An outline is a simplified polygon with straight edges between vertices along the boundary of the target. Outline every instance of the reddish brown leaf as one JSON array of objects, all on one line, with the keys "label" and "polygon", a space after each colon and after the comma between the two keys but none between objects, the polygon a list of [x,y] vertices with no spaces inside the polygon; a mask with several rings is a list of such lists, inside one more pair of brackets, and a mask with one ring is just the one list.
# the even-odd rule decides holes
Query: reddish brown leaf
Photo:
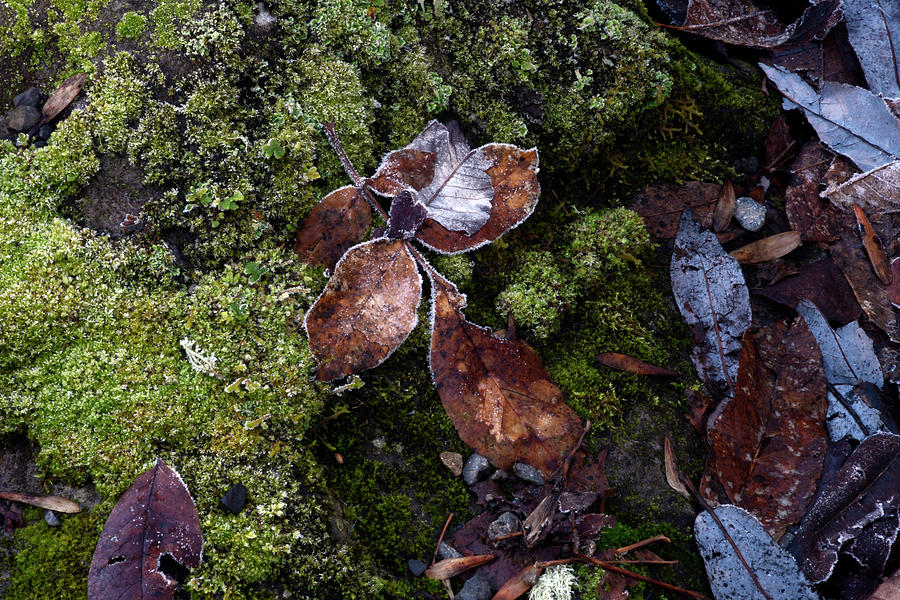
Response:
[{"label": "reddish brown leaf", "polygon": [[712,218],[712,228],[716,233],[720,233],[726,229],[730,223],[736,208],[736,198],[733,185],[731,180],[726,180],[720,191],[719,197],[714,210]]},{"label": "reddish brown leaf", "polygon": [[875,274],[870,261],[863,248],[857,232],[853,231],[845,238],[832,244],[830,248],[833,260],[843,273],[850,284],[859,304],[870,320],[879,327],[895,341],[900,341],[900,326],[895,309],[891,305],[887,290]]},{"label": "reddish brown leaf", "polygon": [[[673,184],[664,184],[652,185],[636,196],[629,207],[643,218],[648,231],[654,237],[670,240],[676,235],[681,215],[685,208],[691,208],[694,218],[707,228],[713,228],[713,212],[720,196],[721,186],[709,183],[689,182],[680,186]],[[734,239],[744,232],[738,228],[732,227],[717,236],[722,243]]]},{"label": "reddish brown leaf", "polygon": [[565,404],[562,393],[552,381],[536,352],[524,342],[498,338],[489,331],[467,321],[461,310],[466,306],[465,297],[451,283],[432,271],[433,326],[430,359],[434,381],[443,405],[463,440],[497,467],[509,470],[516,461],[527,462],[548,477],[573,450],[581,435],[582,425],[576,413]]},{"label": "reddish brown leaf", "polygon": [[5,491],[0,491],[0,499],[4,499],[27,504],[38,507],[64,513],[78,513],[82,511],[81,506],[76,502],[63,498],[57,496]]},{"label": "reddish brown leaf", "polygon": [[803,146],[791,169],[793,174],[790,185],[785,193],[785,209],[791,228],[800,233],[802,241],[834,241],[840,238],[842,233],[849,225],[847,216],[829,202],[820,197],[820,184],[831,163],[831,157],[818,142],[810,142]]},{"label": "reddish brown leaf", "polygon": [[685,400],[692,412],[684,415],[694,428],[700,435],[705,437],[707,429],[707,420],[716,405],[710,397],[696,390],[688,389],[685,392]]},{"label": "reddish brown leaf", "polygon": [[779,539],[787,527],[800,520],[815,491],[815,484],[822,470],[827,443],[824,420],[827,408],[825,372],[817,343],[803,319],[798,317],[790,326],[782,321],[744,335],[736,394],[725,402],[709,425],[708,437],[711,445],[701,489],[702,495],[713,504],[721,500],[714,491],[714,480],[720,482],[729,501],[752,512],[775,540]]},{"label": "reddish brown leaf", "polygon": [[200,564],[202,556],[202,539],[198,514],[185,484],[177,473],[158,459],[154,467],[139,476],[119,500],[107,520],[94,553],[88,577],[88,600],[107,600],[111,598],[157,600],[172,599],[178,582],[161,570],[161,561],[165,555],[186,567],[193,568]]},{"label": "reddish brown leaf", "polygon": [[15,528],[24,526],[25,522],[21,512],[20,505],[17,503],[5,500],[0,500],[0,523],[2,523],[8,533],[12,534]]},{"label": "reddish brown leaf", "polygon": [[47,123],[53,119],[61,112],[78,96],[86,81],[86,73],[79,73],[65,80],[51,95],[43,106],[41,123]]},{"label": "reddish brown leaf", "polygon": [[626,355],[618,353],[602,353],[596,357],[598,361],[605,366],[618,370],[636,374],[656,376],[666,376],[671,377],[680,376],[677,372],[656,366],[636,358]]},{"label": "reddish brown leaf", "polygon": [[578,516],[576,520],[576,526],[581,540],[594,540],[600,537],[602,529],[608,527],[615,527],[616,523],[616,518],[612,515],[592,513]]},{"label": "reddish brown leaf", "polygon": [[491,600],[514,600],[521,596],[533,587],[543,572],[543,568],[534,565],[530,565],[511,578],[497,591]]},{"label": "reddish brown leaf", "polygon": [[776,168],[787,160],[796,152],[797,143],[792,134],[789,126],[783,115],[781,115],[775,119],[770,127],[765,144],[766,153],[765,160],[766,169],[771,170]]},{"label": "reddish brown leaf", "polygon": [[537,179],[539,157],[536,149],[524,150],[505,144],[488,144],[480,149],[485,158],[493,165],[487,169],[493,188],[493,199],[490,217],[482,228],[470,236],[460,232],[449,230],[433,219],[427,219],[416,237],[428,247],[439,252],[452,254],[468,251],[489,243],[520,224],[533,212],[540,194],[540,186]]},{"label": "reddish brown leaf", "polygon": [[811,300],[829,320],[844,324],[854,320],[860,315],[861,309],[846,278],[829,257],[820,261],[801,267],[797,274],[754,292],[792,308],[803,298]]},{"label": "reddish brown leaf", "polygon": [[488,554],[484,555],[466,556],[461,557],[444,559],[430,566],[425,572],[425,576],[434,579],[449,579],[470,569],[479,566],[488,562],[495,558],[495,554]]},{"label": "reddish brown leaf", "polygon": [[328,381],[374,367],[384,361],[407,337],[417,323],[417,308],[421,298],[422,282],[415,261],[401,240],[378,239],[360,244],[350,249],[337,264],[335,272],[321,295],[307,313],[304,323],[310,343],[310,349],[319,364],[318,379]]},{"label": "reddish brown leaf", "polygon": [[[849,44],[846,26],[842,23],[838,23],[821,39],[808,39],[794,40],[772,50],[769,61],[793,72],[805,72],[810,81],[820,83],[824,81],[840,82],[865,88],[866,84],[854,52],[848,52]],[[834,15],[840,17],[840,10]]]},{"label": "reddish brown leaf", "polygon": [[418,193],[413,189],[404,189],[395,196],[390,206],[389,225],[386,237],[393,239],[411,239],[424,222],[427,216],[427,209],[420,199]]},{"label": "reddish brown leaf", "polygon": [[900,257],[896,257],[891,262],[892,282],[887,288],[888,297],[893,306],[900,308]]},{"label": "reddish brown leaf", "polygon": [[298,231],[295,249],[301,260],[311,265],[322,265],[329,269],[333,269],[338,260],[350,248],[362,240],[371,223],[371,210],[359,190],[353,186],[347,186],[333,191],[320,201],[302,223]]},{"label": "reddish brown leaf", "polygon": [[589,457],[584,451],[580,450],[575,453],[568,474],[566,482],[566,489],[572,492],[593,492],[602,497],[610,496],[614,490],[611,486],[605,473],[605,466],[608,450],[604,448],[594,457]]},{"label": "reddish brown leaf", "polygon": [[731,255],[742,264],[755,264],[769,261],[783,257],[801,245],[800,234],[795,231],[789,231],[767,237],[732,251]]},{"label": "reddish brown leaf", "polygon": [[868,219],[865,213],[858,203],[854,203],[854,212],[860,228],[860,233],[864,247],[868,255],[875,273],[878,277],[886,286],[891,284],[892,278],[892,274],[883,245]]},{"label": "reddish brown leaf", "polygon": [[407,147],[390,153],[385,157],[372,178],[367,182],[371,188],[380,194],[393,197],[405,188],[421,189],[430,183],[434,176],[435,153]]}]

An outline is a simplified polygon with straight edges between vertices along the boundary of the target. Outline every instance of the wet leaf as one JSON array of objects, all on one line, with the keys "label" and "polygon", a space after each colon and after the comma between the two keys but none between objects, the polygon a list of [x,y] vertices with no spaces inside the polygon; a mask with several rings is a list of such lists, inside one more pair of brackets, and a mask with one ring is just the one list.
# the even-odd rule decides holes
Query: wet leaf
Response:
[{"label": "wet leaf", "polygon": [[374,367],[386,360],[407,337],[417,323],[417,308],[421,298],[422,281],[413,258],[401,240],[378,239],[360,244],[350,249],[337,264],[334,274],[320,296],[309,310],[304,321],[310,344],[310,349],[319,364],[318,378],[324,382]]},{"label": "wet leaf", "polygon": [[789,231],[770,236],[743,246],[731,252],[732,256],[741,263],[750,264],[762,263],[783,257],[801,245],[800,233],[793,231]]},{"label": "wet leaf", "polygon": [[42,109],[42,117],[40,123],[46,123],[52,120],[62,112],[78,95],[81,91],[86,81],[86,73],[79,73],[68,78],[54,91],[45,103]]},{"label": "wet leaf", "polygon": [[[737,506],[723,505],[713,509],[732,538],[770,600],[819,600],[818,596],[799,568],[793,557],[773,540],[753,515]],[[706,567],[711,589],[717,600],[764,600],[764,596],[752,579],[719,527],[705,510],[697,516],[694,526],[695,537]]]},{"label": "wet leaf", "polygon": [[832,162],[830,154],[826,152],[819,142],[811,142],[804,145],[791,167],[792,175],[790,185],[785,192],[785,209],[791,228],[800,233],[802,241],[818,241],[829,242],[840,239],[842,233],[850,224],[846,215],[832,204],[820,196],[821,183]]},{"label": "wet leaf", "polygon": [[452,254],[469,251],[491,242],[522,223],[533,212],[540,194],[540,186],[537,179],[539,157],[536,149],[524,150],[505,144],[488,144],[478,150],[491,164],[487,170],[493,189],[493,204],[489,218],[482,228],[471,235],[455,232],[430,217],[415,236],[428,247],[441,253]]},{"label": "wet leaf", "polygon": [[736,375],[742,335],[752,322],[748,291],[738,262],[724,251],[713,233],[700,228],[691,217],[691,212],[688,208],[682,215],[671,263],[670,270],[673,292],[682,317],[691,329],[697,345],[692,353],[692,361],[699,375],[713,391],[719,393],[728,389],[733,391]]},{"label": "wet leaf", "polygon": [[839,153],[849,158],[862,170],[870,170],[898,159],[900,155],[900,121],[893,114],[883,100],[868,90],[841,83],[827,82],[823,84],[821,94],[817,92],[796,74],[779,67],[773,67],[760,63],[760,67],[777,87],[785,98],[784,109],[801,108],[823,142]]},{"label": "wet leaf", "polygon": [[636,358],[623,354],[609,352],[611,353],[602,353],[597,356],[597,361],[606,366],[618,370],[630,373],[643,375],[672,377],[679,376],[679,373],[671,370],[656,366]]},{"label": "wet leaf", "polygon": [[824,421],[827,407],[825,373],[820,352],[815,339],[803,319],[799,317],[789,326],[784,320],[745,335],[735,396],[723,401],[709,424],[708,435],[710,450],[700,492],[711,504],[722,501],[716,490],[720,484],[728,501],[752,512],[775,539],[780,539],[786,528],[800,520],[815,491],[815,484],[822,470],[827,443]]},{"label": "wet leaf", "polygon": [[857,203],[868,215],[900,212],[900,161],[894,161],[873,169],[864,173],[858,174],[847,180],[830,186],[823,193],[831,202],[847,211],[852,211]]},{"label": "wet leaf", "polygon": [[534,586],[544,569],[534,565],[530,565],[522,570],[511,578],[497,591],[491,600],[514,600],[521,596]]},{"label": "wet leaf", "polygon": [[79,504],[71,500],[51,495],[34,494],[22,492],[0,491],[0,499],[3,499],[26,504],[63,513],[78,513],[82,510]]},{"label": "wet leaf", "polygon": [[679,476],[679,472],[674,454],[669,437],[667,436],[664,442],[664,464],[666,481],[670,487],[688,500],[691,500],[691,496]]},{"label": "wet leaf", "polygon": [[887,98],[900,98],[900,62],[896,45],[900,39],[900,5],[889,0],[879,0],[875,2],[863,0],[842,0],[841,7],[848,32],[849,40],[858,58],[871,91]]},{"label": "wet leaf", "polygon": [[371,210],[357,187],[347,186],[333,191],[320,201],[302,223],[298,231],[295,249],[301,260],[311,265],[322,265],[331,270],[347,250],[362,240],[371,223]]},{"label": "wet leaf", "polygon": [[465,298],[452,283],[432,271],[433,326],[430,359],[434,381],[443,405],[464,442],[501,469],[509,470],[516,461],[528,463],[548,477],[574,449],[583,431],[577,414],[565,404],[562,393],[553,382],[534,350],[524,342],[498,338],[488,330],[468,322],[461,311],[466,305]]},{"label": "wet leaf", "polygon": [[88,600],[107,600],[111,598],[157,600],[172,599],[178,582],[162,570],[161,562],[167,556],[185,567],[194,568],[201,563],[203,545],[198,514],[185,483],[175,471],[158,459],[152,468],[139,476],[119,500],[107,520],[94,553],[88,578]]},{"label": "wet leaf", "polygon": [[[675,237],[683,210],[690,207],[693,215],[704,227],[711,228],[713,224],[713,214],[721,192],[721,186],[711,183],[689,182],[680,186],[673,184],[660,184],[650,186],[636,196],[628,207],[642,217],[649,233],[655,237],[670,240]],[[719,240],[725,242],[741,234],[733,227],[720,234]]]},{"label": "wet leaf", "polygon": [[712,228],[716,233],[720,233],[726,229],[730,223],[736,208],[736,198],[733,185],[731,180],[726,180],[720,191],[719,197],[713,212],[712,221]]},{"label": "wet leaf", "polygon": [[829,257],[801,267],[798,273],[765,288],[757,290],[754,292],[787,306],[795,307],[800,300],[806,298],[819,307],[828,320],[844,324],[855,320],[862,312],[850,286],[843,274]]},{"label": "wet leaf", "polygon": [[470,569],[484,564],[494,559],[495,554],[487,554],[483,555],[478,555],[444,559],[430,566],[425,572],[425,576],[434,579],[449,579]]},{"label": "wet leaf", "polygon": [[860,233],[864,247],[868,255],[873,268],[877,276],[885,285],[889,285],[892,280],[892,273],[888,261],[883,244],[878,236],[875,232],[864,211],[859,205],[855,203],[854,208],[855,215],[860,228]]},{"label": "wet leaf", "polygon": [[835,263],[841,270],[850,284],[858,303],[869,319],[884,331],[893,341],[900,341],[900,327],[895,310],[891,304],[886,288],[876,276],[856,232],[852,232],[852,235],[832,244],[830,248],[832,257]]},{"label": "wet leaf", "polygon": [[[818,496],[801,523],[796,535],[788,548],[797,559],[804,572],[814,584],[829,579],[838,560],[839,554],[847,549],[849,543],[858,537],[868,525],[885,515],[894,513],[900,506],[900,453],[900,436],[878,432],[861,442]],[[894,539],[883,539],[882,543],[892,545]]]},{"label": "wet leaf", "polygon": [[427,209],[421,201],[419,194],[412,188],[403,190],[396,195],[391,204],[389,216],[389,226],[386,236],[391,239],[411,239],[419,228],[424,222],[427,215]]}]

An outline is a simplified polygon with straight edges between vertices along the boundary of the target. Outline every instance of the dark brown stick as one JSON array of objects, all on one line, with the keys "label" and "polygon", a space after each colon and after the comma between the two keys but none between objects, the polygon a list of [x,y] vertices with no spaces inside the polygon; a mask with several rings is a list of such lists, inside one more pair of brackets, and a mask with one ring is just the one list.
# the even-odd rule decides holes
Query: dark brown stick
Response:
[{"label": "dark brown stick", "polygon": [[701,593],[686,589],[626,570],[616,566],[606,561],[589,556],[578,554],[577,558],[598,566],[605,569],[625,576],[652,584],[687,596],[699,600],[710,600]]},{"label": "dark brown stick", "polygon": [[431,563],[432,565],[435,564],[436,559],[440,545],[442,542],[448,527],[455,513],[451,512],[448,517],[444,525],[439,538],[437,542]]}]

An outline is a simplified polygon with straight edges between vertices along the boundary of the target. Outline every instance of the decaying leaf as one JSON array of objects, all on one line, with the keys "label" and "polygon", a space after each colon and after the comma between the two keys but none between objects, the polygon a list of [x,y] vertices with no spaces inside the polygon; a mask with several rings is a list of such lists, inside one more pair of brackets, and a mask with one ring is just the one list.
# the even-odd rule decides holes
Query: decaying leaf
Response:
[{"label": "decaying leaf", "polygon": [[874,230],[868,218],[862,208],[858,204],[854,204],[854,210],[856,218],[860,228],[860,235],[862,239],[863,245],[868,255],[873,268],[878,277],[885,285],[889,285],[892,280],[892,274],[885,251],[884,247],[880,239]]},{"label": "decaying leaf", "polygon": [[545,569],[533,565],[529,565],[511,578],[497,591],[491,600],[514,600],[520,597],[532,587],[533,587]]},{"label": "decaying leaf", "polygon": [[900,158],[900,123],[882,99],[868,90],[841,83],[825,82],[820,93],[804,82],[800,76],[777,66],[773,67],[760,63],[760,67],[785,97],[784,109],[801,108],[823,142],[839,153],[849,158],[863,170],[870,170]]},{"label": "decaying leaf", "polygon": [[888,297],[892,305],[897,308],[900,308],[900,257],[896,257],[891,261],[892,283],[887,288]]},{"label": "decaying leaf", "polygon": [[670,270],[673,292],[682,317],[691,329],[697,345],[692,353],[692,361],[699,375],[713,391],[734,390],[742,335],[752,322],[748,291],[738,262],[724,251],[712,232],[704,230],[691,218],[691,212],[688,208],[683,213],[675,243]]},{"label": "decaying leaf", "polygon": [[781,258],[800,246],[802,242],[799,232],[789,231],[770,236],[743,246],[730,253],[739,263],[753,264],[765,262]]},{"label": "decaying leaf", "polygon": [[721,501],[718,489],[723,490],[728,501],[752,512],[775,539],[780,539],[786,528],[800,520],[815,491],[815,486],[822,469],[827,443],[824,420],[827,408],[825,371],[816,341],[802,317],[790,324],[780,321],[744,336],[735,396],[722,402],[707,427],[710,450],[700,492],[712,505]]},{"label": "decaying leaf", "polygon": [[731,505],[722,505],[714,509],[716,514],[730,535],[765,592],[765,597],[759,589],[712,517],[705,510],[697,516],[694,526],[695,537],[705,564],[711,588],[717,600],[765,600],[766,595],[769,600],[820,600],[818,595],[804,576],[793,557],[773,540],[753,515],[739,507]]},{"label": "decaying leaf", "polygon": [[68,78],[55,90],[44,104],[42,110],[42,117],[38,125],[51,121],[63,111],[78,95],[81,91],[86,81],[86,73],[79,73]]},{"label": "decaying leaf", "polygon": [[857,204],[868,214],[879,214],[900,212],[900,161],[894,161],[860,174],[856,174],[852,178],[829,186],[823,193],[831,202],[847,211],[852,211]]},{"label": "decaying leaf", "polygon": [[895,600],[896,598],[900,598],[900,570],[899,570],[883,582],[870,597],[870,600]]},{"label": "decaying leaf", "polygon": [[71,500],[51,495],[34,494],[22,492],[0,491],[0,499],[3,499],[26,504],[62,513],[78,513],[82,510],[79,504]]},{"label": "decaying leaf", "polygon": [[680,28],[696,35],[735,45],[762,48],[771,48],[784,43],[790,38],[793,27],[787,27],[780,22],[775,12],[771,10],[762,10],[751,0],[728,1],[720,0],[691,0],[688,5],[687,14],[684,22]]},{"label": "decaying leaf", "polygon": [[664,443],[664,464],[666,481],[671,488],[689,500],[691,499],[690,494],[681,480],[670,438],[667,436]]},{"label": "decaying leaf", "polygon": [[802,241],[832,242],[840,238],[842,233],[849,225],[847,215],[825,199],[820,196],[821,183],[833,160],[819,142],[805,143],[791,167],[792,175],[790,185],[785,192],[785,211],[792,229],[800,233]]},{"label": "decaying leaf", "polygon": [[605,366],[618,370],[636,374],[655,376],[663,376],[672,377],[680,375],[677,372],[654,365],[630,356],[618,353],[609,352],[599,354],[596,359]]},{"label": "decaying leaf", "polygon": [[401,240],[378,239],[354,246],[338,261],[334,274],[319,297],[307,313],[304,323],[310,344],[310,349],[319,364],[318,379],[328,381],[374,367],[384,361],[407,337],[417,323],[417,308],[421,298],[422,281],[413,258]]},{"label": "decaying leaf", "polygon": [[[806,575],[814,583],[825,581],[830,577],[841,552],[847,550],[849,544],[861,534],[867,526],[883,516],[896,512],[900,503],[900,436],[884,433],[878,433],[864,439],[825,486],[820,490],[788,548],[795,557]],[[894,539],[883,539],[882,544],[893,545]]]},{"label": "decaying leaf", "polygon": [[687,389],[684,394],[686,403],[690,409],[690,412],[685,414],[685,418],[690,422],[698,434],[705,437],[707,429],[707,421],[716,406],[712,398],[698,391],[691,389]]},{"label": "decaying leaf", "polygon": [[870,89],[886,98],[900,98],[900,61],[896,44],[900,41],[900,4],[889,0],[842,0],[841,5],[848,32],[849,40],[861,65]]},{"label": "decaying leaf", "polygon": [[486,554],[484,555],[475,555],[444,559],[430,566],[425,572],[425,576],[434,579],[440,579],[444,580],[449,579],[470,569],[479,566],[488,562],[495,558],[495,554]]},{"label": "decaying leaf", "polygon": [[465,298],[454,285],[436,273],[431,272],[433,315],[430,360],[434,381],[443,405],[464,442],[498,467],[509,470],[516,461],[528,463],[548,477],[575,448],[583,427],[577,415],[564,401],[562,393],[553,382],[534,350],[524,342],[497,338],[488,330],[468,322],[461,311],[466,305]]},{"label": "decaying leaf", "polygon": [[725,184],[722,186],[717,203],[713,212],[712,223],[712,228],[716,233],[720,233],[726,229],[730,223],[736,208],[736,198],[733,185],[731,180],[726,180]]},{"label": "decaying leaf", "polygon": [[163,571],[161,563],[166,556],[187,568],[195,568],[202,560],[202,539],[199,519],[194,503],[184,482],[176,472],[159,459],[153,467],[138,477],[131,486],[120,498],[107,520],[94,553],[88,578],[88,600],[107,600],[111,598],[155,600],[172,599],[178,582]]},{"label": "decaying leaf", "polygon": [[900,324],[885,287],[874,273],[869,259],[864,250],[856,232],[832,244],[830,248],[832,257],[835,263],[841,270],[850,284],[860,306],[870,320],[883,330],[893,341],[900,341]]},{"label": "decaying leaf", "polygon": [[386,237],[393,239],[411,239],[424,222],[429,211],[422,202],[418,193],[414,189],[410,188],[401,191],[394,198],[391,204],[389,216],[389,225]]},{"label": "decaying leaf", "polygon": [[322,265],[331,270],[347,250],[362,240],[371,223],[371,210],[357,187],[345,186],[330,193],[316,205],[302,223],[298,231],[295,249],[301,260],[311,265]]},{"label": "decaying leaf", "polygon": [[528,548],[532,547],[546,535],[549,530],[549,526],[557,509],[558,494],[551,492],[544,496],[544,497],[526,518],[523,524],[525,532],[525,543]]},{"label": "decaying leaf", "polygon": [[[716,184],[697,182],[689,182],[682,185],[668,184],[653,185],[636,195],[628,208],[638,213],[642,218],[649,233],[654,237],[670,240],[675,237],[684,208],[690,208],[695,219],[708,228],[713,227],[713,216],[715,208],[718,204],[722,187]],[[740,234],[732,227],[719,234],[720,241],[727,241],[736,237]]]},{"label": "decaying leaf", "polygon": [[798,273],[763,289],[755,290],[756,293],[789,307],[795,307],[800,300],[807,299],[820,308],[826,319],[843,324],[856,320],[861,313],[861,309],[846,278],[829,257],[801,267]]}]

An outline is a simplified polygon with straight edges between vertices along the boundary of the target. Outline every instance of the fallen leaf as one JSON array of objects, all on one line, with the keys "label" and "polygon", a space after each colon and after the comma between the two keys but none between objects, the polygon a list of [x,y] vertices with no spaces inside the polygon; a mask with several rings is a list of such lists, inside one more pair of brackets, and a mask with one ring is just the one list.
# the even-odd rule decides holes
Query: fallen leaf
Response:
[{"label": "fallen leaf", "polygon": [[[795,556],[803,571],[814,584],[824,581],[830,577],[841,553],[869,524],[887,514],[895,512],[900,505],[900,445],[900,436],[884,433],[878,433],[864,439],[843,464],[825,489],[821,490],[816,500],[809,509],[788,549]],[[894,539],[884,539],[882,543],[893,545]]]},{"label": "fallen leaf", "polygon": [[595,540],[599,538],[603,529],[609,527],[615,527],[616,523],[615,516],[612,515],[592,513],[590,514],[579,515],[576,519],[576,526],[580,540]]},{"label": "fallen leaf", "polygon": [[544,569],[534,565],[530,565],[508,580],[496,593],[491,600],[514,600],[522,595],[534,586]]},{"label": "fallen leaf", "polygon": [[4,500],[0,500],[0,520],[9,534],[12,535],[16,527],[24,527],[25,523],[19,504],[14,502]]},{"label": "fallen leaf", "polygon": [[46,123],[52,120],[62,112],[78,95],[81,91],[86,81],[86,73],[79,73],[68,78],[55,90],[44,104],[42,110],[42,117],[39,125]]},{"label": "fallen leaf", "polygon": [[892,282],[887,288],[888,297],[891,303],[895,307],[900,308],[900,256],[891,260]]},{"label": "fallen leaf", "polygon": [[862,68],[871,91],[886,98],[900,98],[900,66],[895,45],[900,38],[900,4],[887,0],[867,0],[842,0],[841,8],[847,28],[849,39]]},{"label": "fallen leaf", "polygon": [[881,583],[878,588],[874,591],[869,600],[895,600],[900,597],[900,569],[890,577]]},{"label": "fallen leaf", "polygon": [[421,200],[418,192],[411,188],[403,190],[396,195],[391,203],[389,217],[389,226],[385,236],[390,239],[411,239],[424,222],[428,214],[428,210]]},{"label": "fallen leaf", "polygon": [[571,513],[569,512],[579,513],[584,511],[594,504],[599,497],[599,494],[595,492],[581,492],[563,491],[558,498],[558,508],[561,513]]},{"label": "fallen leaf", "polygon": [[8,500],[22,503],[62,513],[79,513],[82,509],[78,503],[67,499],[56,496],[7,491],[0,491],[0,499]]},{"label": "fallen leaf", "polygon": [[900,327],[895,310],[891,304],[886,288],[876,276],[856,232],[834,243],[830,247],[832,257],[835,263],[841,270],[850,284],[858,303],[869,319],[885,332],[893,341],[900,341]]},{"label": "fallen leaf", "polygon": [[768,133],[765,144],[765,166],[767,170],[772,170],[784,163],[796,152],[797,143],[785,118],[784,115],[780,115],[773,121]]},{"label": "fallen leaf", "polygon": [[854,321],[862,312],[850,286],[843,274],[830,257],[801,267],[798,273],[765,288],[753,291],[758,294],[789,307],[795,307],[799,301],[805,298],[809,300],[819,308],[828,320],[843,324]]},{"label": "fallen leaf", "polygon": [[734,250],[730,253],[739,263],[753,264],[765,262],[781,258],[800,246],[802,242],[799,233],[795,231],[789,231],[770,236],[751,243]]},{"label": "fallen leaf", "polygon": [[332,192],[316,204],[300,226],[294,248],[301,260],[311,265],[322,265],[331,271],[344,253],[362,240],[371,223],[371,210],[357,187],[346,186]]},{"label": "fallen leaf", "polygon": [[867,214],[874,214],[893,213],[900,212],[900,161],[894,161],[860,174],[856,174],[851,178],[828,187],[823,193],[831,202],[847,211],[853,211],[855,205],[859,205]]},{"label": "fallen leaf", "polygon": [[335,272],[322,293],[307,313],[304,324],[310,343],[310,349],[319,364],[318,379],[328,381],[374,367],[386,360],[407,337],[417,323],[417,310],[421,297],[422,281],[413,258],[401,240],[378,239],[359,244],[348,250],[336,265]]},{"label": "fallen leaf", "polygon": [[892,280],[892,275],[883,244],[875,232],[864,211],[859,205],[855,203],[854,208],[855,213],[860,229],[860,235],[862,239],[863,245],[868,255],[874,271],[878,277],[885,285],[889,285]]},{"label": "fallen leaf", "polygon": [[731,180],[726,180],[720,191],[718,200],[714,209],[712,219],[712,228],[716,233],[720,233],[726,229],[730,223],[736,208],[736,198],[733,185]]},{"label": "fallen leaf", "polygon": [[425,572],[425,576],[434,579],[449,579],[470,569],[479,566],[488,562],[495,558],[495,554],[486,554],[484,555],[478,555],[444,559],[430,566]]},{"label": "fallen leaf", "polygon": [[120,498],[107,520],[96,547],[88,576],[88,600],[107,600],[111,598],[172,599],[178,582],[162,570],[162,561],[166,556],[187,568],[197,567],[202,559],[202,539],[198,514],[186,485],[177,473],[158,458],[153,467],[135,479],[134,483]]},{"label": "fallen leaf", "polygon": [[757,48],[770,48],[785,43],[791,37],[792,29],[781,22],[773,10],[763,10],[750,0],[690,0],[685,20],[679,29],[703,37],[739,46],[745,46]]},{"label": "fallen leaf", "polygon": [[[819,596],[799,568],[794,558],[773,540],[754,516],[742,508],[731,505],[722,505],[714,509],[716,515],[724,526],[770,600],[819,600]],[[706,568],[710,586],[717,600],[762,600],[764,596],[738,557],[733,548],[709,513],[703,511],[697,516],[694,526],[695,537]]]},{"label": "fallen leaf", "polygon": [[575,453],[566,480],[566,489],[572,492],[593,492],[602,497],[610,496],[614,490],[611,486],[605,473],[605,464],[609,449],[604,448],[594,457],[590,457],[580,450]]},{"label": "fallen leaf", "polygon": [[802,147],[799,154],[791,166],[792,175],[790,184],[785,193],[785,211],[792,229],[799,232],[803,241],[829,242],[839,240],[842,233],[850,224],[847,215],[820,196],[821,183],[832,162],[830,153],[827,153],[819,142],[809,142]]},{"label": "fallen leaf", "polygon": [[863,170],[870,170],[898,159],[900,155],[900,123],[882,99],[867,90],[842,83],[824,82],[821,93],[817,92],[796,74],[779,67],[774,67],[759,63],[760,67],[777,87],[785,98],[783,105],[785,109],[801,108],[823,142],[839,153],[849,158]]},{"label": "fallen leaf", "polygon": [[556,512],[557,506],[558,495],[552,491],[544,496],[544,497],[526,518],[523,522],[523,526],[525,531],[525,541],[526,547],[531,548],[549,532],[549,527]]},{"label": "fallen leaf", "polygon": [[716,405],[710,397],[696,390],[688,389],[685,392],[685,400],[690,409],[690,413],[685,414],[685,416],[697,432],[699,434],[705,437],[707,429],[707,419],[713,411]]},{"label": "fallen leaf", "polygon": [[656,366],[636,358],[623,354],[622,353],[602,353],[597,356],[597,360],[605,366],[618,370],[634,374],[672,377],[679,376],[679,373],[671,370]]},{"label": "fallen leaf", "polygon": [[780,539],[786,528],[800,520],[813,496],[823,465],[827,442],[824,420],[827,408],[825,372],[817,342],[802,318],[797,318],[792,324],[781,321],[744,335],[735,397],[724,400],[709,423],[708,434],[710,448],[700,492],[712,505],[721,502],[716,483],[720,483],[728,501],[752,512],[774,539]]},{"label": "fallen leaf", "polygon": [[671,488],[690,501],[692,497],[679,477],[679,472],[669,437],[667,436],[664,442],[664,465],[666,481]]},{"label": "fallen leaf", "polygon": [[[684,208],[690,208],[695,217],[704,227],[711,228],[713,224],[713,214],[721,192],[721,186],[711,183],[689,182],[682,185],[668,184],[651,185],[636,196],[628,207],[642,217],[649,233],[654,237],[670,240],[675,237]],[[742,233],[733,227],[721,233],[719,239],[723,242],[736,238]]]},{"label": "fallen leaf", "polygon": [[791,41],[778,47],[772,49],[767,61],[796,73],[804,72],[810,81],[818,85],[825,81],[839,82],[864,87],[865,82],[855,56],[848,49],[849,44],[846,26],[840,19],[840,10],[832,14],[838,17],[838,22],[821,40],[813,39]]},{"label": "fallen leaf", "polygon": [[724,251],[713,233],[700,228],[692,218],[690,209],[686,209],[682,215],[670,267],[672,287],[676,302],[684,320],[691,329],[697,345],[691,354],[692,361],[700,377],[715,392],[720,393],[727,389],[734,390],[742,335],[752,322],[748,291],[738,262]]},{"label": "fallen leaf", "polygon": [[534,350],[524,342],[497,338],[489,330],[468,322],[461,311],[466,305],[465,298],[452,283],[431,270],[433,316],[430,361],[434,381],[443,405],[464,442],[501,469],[509,470],[516,461],[528,463],[548,477],[574,449],[581,436],[582,426],[577,414],[564,402],[562,393],[553,382]]},{"label": "fallen leaf", "polygon": [[855,539],[850,543],[845,552],[850,557],[864,570],[869,571],[879,576],[883,575],[892,551],[892,547],[896,541],[900,525],[900,518],[896,509],[888,514],[869,523]]}]

